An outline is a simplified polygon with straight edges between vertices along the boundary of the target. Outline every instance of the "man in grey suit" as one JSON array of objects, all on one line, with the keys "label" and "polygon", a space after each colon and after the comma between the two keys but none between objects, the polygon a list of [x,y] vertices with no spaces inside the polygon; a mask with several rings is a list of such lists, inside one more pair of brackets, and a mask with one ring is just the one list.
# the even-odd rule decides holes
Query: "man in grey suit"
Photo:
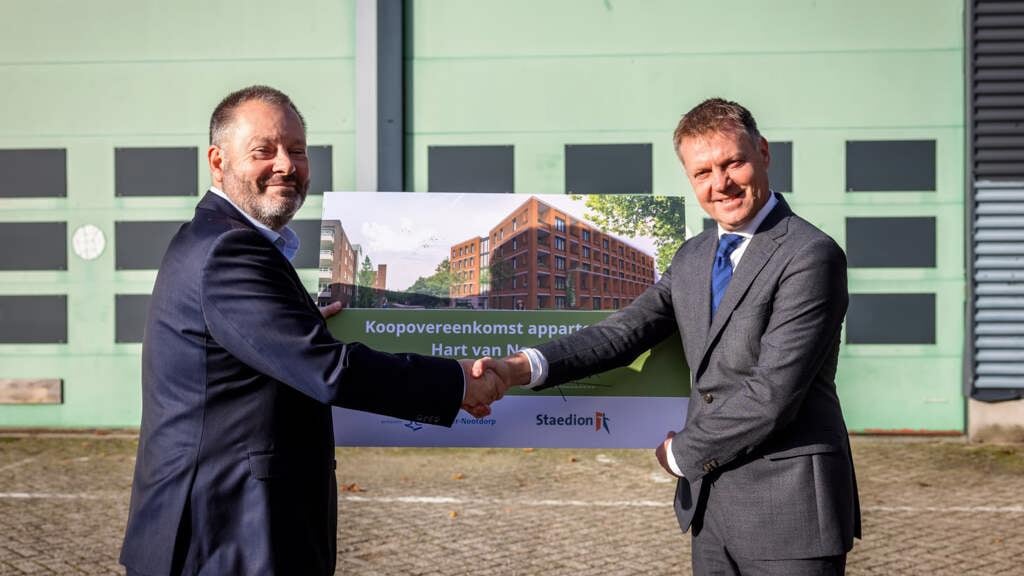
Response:
[{"label": "man in grey suit", "polygon": [[627,364],[678,329],[691,372],[691,396],[685,424],[679,433],[671,432],[655,452],[661,465],[678,479],[674,508],[683,532],[691,528],[694,574],[783,574],[792,576],[845,573],[846,554],[860,533],[860,512],[850,447],[835,384],[841,329],[848,302],[845,254],[829,236],[793,213],[784,199],[769,189],[769,148],[749,110],[733,102],[713,98],[698,105],[679,121],[673,142],[700,205],[718,225],[682,244],[662,278],[630,305],[589,328],[501,360],[486,358],[477,361],[473,370],[495,369],[508,387],[516,384],[540,389]]}]

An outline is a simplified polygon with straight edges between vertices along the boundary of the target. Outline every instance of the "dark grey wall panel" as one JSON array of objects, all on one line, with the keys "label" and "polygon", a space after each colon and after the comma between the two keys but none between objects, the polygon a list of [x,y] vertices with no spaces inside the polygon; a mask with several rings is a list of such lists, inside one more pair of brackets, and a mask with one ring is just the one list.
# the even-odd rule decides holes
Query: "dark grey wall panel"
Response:
[{"label": "dark grey wall panel", "polygon": [[67,343],[67,295],[7,295],[0,297],[0,344],[35,343]]},{"label": "dark grey wall panel", "polygon": [[319,268],[319,255],[321,220],[294,220],[288,226],[300,237],[300,248],[292,262],[295,268]]},{"label": "dark grey wall panel", "polygon": [[772,190],[778,192],[792,192],[792,142],[769,142],[770,154],[769,175],[769,179]]},{"label": "dark grey wall panel", "polygon": [[848,344],[935,344],[935,295],[930,293],[906,293],[904,294],[851,294],[848,312],[846,318],[846,340]]},{"label": "dark grey wall panel", "polygon": [[565,145],[565,192],[575,194],[650,194],[652,190],[652,144],[599,144]]},{"label": "dark grey wall panel", "polygon": [[67,197],[66,153],[65,149],[11,149],[9,150],[0,150],[0,197]]},{"label": "dark grey wall panel", "polygon": [[[964,21],[967,25],[967,37],[964,45],[967,53],[966,106],[968,157],[972,160],[967,174],[970,181],[1024,182],[1024,80],[1024,3],[1020,0],[970,0],[965,2]],[[1020,389],[1024,392],[1024,383],[1020,383]]]},{"label": "dark grey wall panel", "polygon": [[932,268],[936,266],[936,221],[934,217],[851,217],[846,219],[846,249],[849,266],[853,268],[874,267],[915,267]]},{"label": "dark grey wall panel", "polygon": [[463,192],[514,193],[514,146],[428,146],[428,192]]},{"label": "dark grey wall panel", "polygon": [[115,299],[115,314],[116,324],[115,343],[142,343],[149,304],[151,296],[147,294],[116,294]]},{"label": "dark grey wall panel", "polygon": [[332,151],[332,147],[328,145],[326,146],[308,146],[307,151],[310,167],[310,185],[308,191],[310,195],[319,195],[326,191],[331,191],[333,178]]},{"label": "dark grey wall panel", "polygon": [[189,196],[196,195],[198,191],[198,149],[194,147],[183,147],[179,148],[119,148],[115,150],[115,196]]},{"label": "dark grey wall panel", "polygon": [[67,270],[67,222],[2,222],[0,226],[0,262],[0,271],[21,270]]},{"label": "dark grey wall panel", "polygon": [[115,268],[119,270],[135,270],[158,269],[170,240],[184,222],[178,221],[120,221],[115,223]]},{"label": "dark grey wall panel", "polygon": [[936,183],[936,144],[934,140],[914,140],[894,141],[846,141],[846,188],[848,192],[893,191],[935,191]]}]

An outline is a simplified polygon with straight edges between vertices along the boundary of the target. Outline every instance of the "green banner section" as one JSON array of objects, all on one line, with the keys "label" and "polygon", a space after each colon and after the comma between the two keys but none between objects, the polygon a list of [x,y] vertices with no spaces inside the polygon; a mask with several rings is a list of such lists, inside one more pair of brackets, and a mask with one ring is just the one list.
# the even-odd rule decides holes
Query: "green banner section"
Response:
[{"label": "green banner section", "polygon": [[[348,309],[328,320],[328,326],[335,337],[344,342],[360,342],[376,349],[391,352],[408,352],[455,358],[502,357],[512,354],[525,347],[575,332],[606,317],[610,312],[592,311],[533,311],[405,309]],[[690,380],[679,337],[678,332],[640,356],[631,365],[539,392],[511,389],[508,394],[629,397],[687,397],[690,391]]]}]

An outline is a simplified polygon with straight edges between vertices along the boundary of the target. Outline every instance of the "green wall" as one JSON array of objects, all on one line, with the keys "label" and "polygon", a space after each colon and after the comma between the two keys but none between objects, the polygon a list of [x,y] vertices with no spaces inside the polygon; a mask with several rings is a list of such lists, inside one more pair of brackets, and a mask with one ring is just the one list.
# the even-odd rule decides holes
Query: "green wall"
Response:
[{"label": "green wall", "polygon": [[[786,196],[796,210],[844,244],[846,216],[932,216],[936,218],[936,267],[908,269],[863,268],[850,270],[850,293],[936,293],[936,344],[844,345],[838,384],[848,422],[853,430],[963,430],[965,404],[961,393],[964,333],[964,198],[963,5],[961,0],[835,1],[806,0],[713,2],[584,0],[544,1],[415,0],[407,3],[413,17],[407,34],[411,89],[407,173],[417,191],[427,189],[427,146],[436,145],[514,144],[514,180],[517,193],[564,193],[565,144],[653,143],[652,174],[654,193],[688,196],[687,227],[699,232],[704,215],[694,201],[671,144],[672,131],[680,116],[703,98],[721,96],[740,101],[754,112],[768,140],[793,142],[793,192]],[[845,193],[845,141],[850,140],[919,140],[936,140],[936,191]]]},{"label": "green wall", "polygon": [[[114,264],[114,222],[128,220],[189,220],[199,196],[118,198],[114,193],[114,149],[120,147],[197,147],[200,170],[196,193],[210,185],[205,156],[209,116],[217,102],[231,90],[255,83],[270,84],[289,93],[308,119],[310,145],[332,145],[334,189],[354,187],[354,1],[304,1],[286,5],[265,0],[219,1],[108,0],[103,2],[40,0],[5,4],[0,26],[0,148],[65,148],[67,152],[67,198],[0,198],[0,226],[2,222],[67,221],[68,271],[55,272],[0,271],[0,294],[68,294],[68,343],[0,345],[0,378],[64,378],[64,404],[0,406],[0,426],[137,426],[140,418],[140,344],[115,344],[114,294],[150,293],[156,271],[117,271]],[[98,259],[86,262],[72,252],[69,239],[76,228],[89,223],[101,228],[106,237],[106,249]],[[320,197],[311,196],[297,218],[319,219],[322,205]],[[301,272],[313,291],[317,272],[313,269]]]},{"label": "green wall", "polygon": [[[653,143],[652,174],[655,193],[692,196],[671,146],[671,131],[683,112],[703,98],[719,95],[740,101],[754,111],[768,140],[793,142],[793,208],[845,244],[846,216],[934,216],[937,222],[935,268],[850,270],[851,293],[925,292],[936,294],[936,343],[925,345],[848,345],[843,348],[839,388],[851,429],[963,430],[962,351],[964,340],[964,198],[963,5],[961,0],[800,0],[716,2],[667,0],[407,0],[406,176],[409,188],[426,191],[428,145],[514,144],[515,189],[521,193],[563,193],[565,144]],[[59,272],[0,272],[0,294],[68,294],[68,344],[0,345],[0,377],[59,377],[65,380],[65,403],[58,406],[0,406],[0,426],[134,426],[139,418],[139,344],[114,344],[114,294],[149,293],[156,272],[114,270],[114,221],[189,219],[197,197],[119,198],[114,195],[114,148],[122,147],[197,146],[200,190],[209,183],[205,167],[206,123],[214,104],[230,90],[252,83],[272,84],[291,94],[308,119],[310,145],[332,145],[333,190],[355,187],[355,1],[306,0],[285,5],[264,1],[172,2],[111,0],[101,3],[41,0],[7,4],[0,25],[0,148],[66,148],[69,191],[66,198],[0,199],[0,222],[67,221],[68,270]],[[935,192],[845,193],[845,141],[927,139],[937,142]],[[82,261],[70,249],[70,233],[87,223],[104,231],[108,247],[98,260]],[[686,219],[691,230],[701,230],[703,214],[691,200]],[[298,218],[318,218],[322,203],[312,195]],[[318,273],[313,269],[301,272],[312,288]]]}]

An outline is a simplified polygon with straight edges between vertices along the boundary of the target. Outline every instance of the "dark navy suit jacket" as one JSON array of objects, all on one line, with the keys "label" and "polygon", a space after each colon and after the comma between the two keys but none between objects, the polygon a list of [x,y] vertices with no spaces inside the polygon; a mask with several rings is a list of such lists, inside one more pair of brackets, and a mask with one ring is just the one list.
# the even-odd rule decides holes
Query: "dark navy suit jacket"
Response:
[{"label": "dark navy suit jacket", "polygon": [[152,576],[175,574],[333,574],[335,565],[337,509],[331,405],[386,414],[403,419],[450,426],[460,408],[464,374],[456,361],[409,354],[389,354],[334,339],[288,260],[227,201],[209,192],[198,204],[194,217],[172,239],[155,282],[143,344],[142,422],[127,530],[120,559],[130,572]]}]

